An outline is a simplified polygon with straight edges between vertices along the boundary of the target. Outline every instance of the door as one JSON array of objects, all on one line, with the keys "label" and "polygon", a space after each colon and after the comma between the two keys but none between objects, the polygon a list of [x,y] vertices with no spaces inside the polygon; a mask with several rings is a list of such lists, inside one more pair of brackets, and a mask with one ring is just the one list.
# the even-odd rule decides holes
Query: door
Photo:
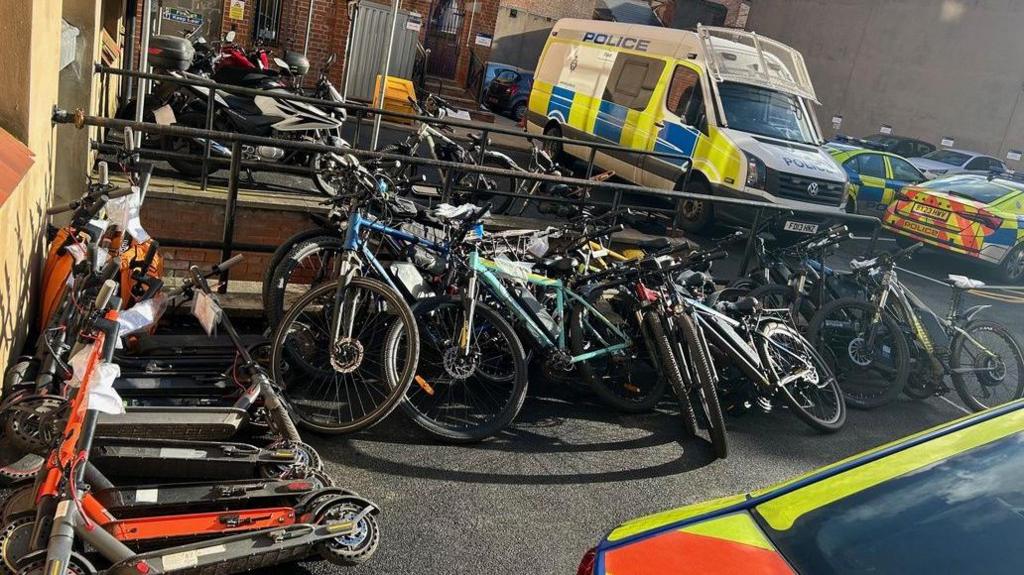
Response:
[{"label": "door", "polygon": [[878,207],[880,211],[884,211],[894,200],[897,192],[905,186],[922,182],[926,179],[924,175],[911,164],[902,158],[891,156],[885,158],[887,165],[887,179],[886,184],[881,202],[883,205]]},{"label": "door", "polygon": [[427,62],[427,73],[437,76],[450,79],[455,77],[459,56],[459,41],[462,36],[464,17],[464,13],[458,0],[434,0],[430,9],[430,18],[425,40],[425,47],[431,51]]},{"label": "door", "polygon": [[[701,138],[707,139],[708,134],[704,92],[699,70],[687,63],[680,63],[673,69],[664,98],[664,106],[660,119],[655,123],[653,135],[646,149],[661,152],[679,153],[693,158]],[[644,160],[644,185],[655,187],[673,186],[682,173],[679,167],[682,161],[648,156]],[[694,160],[695,164],[702,163]]]},{"label": "door", "polygon": [[885,209],[884,199],[887,179],[887,168],[883,155],[875,153],[862,153],[854,156],[845,162],[843,166],[849,177],[850,183],[854,188],[854,196],[857,213],[869,215],[876,215]]},{"label": "door", "polygon": [[[652,97],[657,88],[665,67],[664,60],[619,52],[610,72],[594,123],[594,134],[605,140],[625,147],[643,150],[651,149],[655,135],[655,116],[653,112]],[[617,161],[616,174],[638,183],[642,155],[610,151],[607,154]]]}]

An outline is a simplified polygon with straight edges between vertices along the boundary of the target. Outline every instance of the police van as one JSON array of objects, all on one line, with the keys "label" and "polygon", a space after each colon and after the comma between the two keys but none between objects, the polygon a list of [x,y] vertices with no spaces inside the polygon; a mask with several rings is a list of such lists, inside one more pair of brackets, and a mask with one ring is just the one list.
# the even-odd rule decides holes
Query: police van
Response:
[{"label": "police van", "polygon": [[[818,102],[801,54],[785,45],[747,31],[701,26],[691,31],[592,20],[562,19],[553,27],[537,67],[527,115],[527,131],[588,141],[610,142],[630,149],[682,153],[692,158],[693,170],[686,185],[686,191],[787,204],[797,207],[838,207],[844,200],[847,175],[820,146],[824,142],[811,105]],[[641,186],[683,190],[683,161],[615,150],[598,150],[595,164]],[[703,231],[716,218],[742,223],[750,216],[749,210],[684,199],[676,205],[678,226],[693,231]],[[589,159],[590,147],[552,145],[552,152]],[[809,224],[798,231],[811,231],[816,226]],[[802,225],[792,221],[794,232]]]}]

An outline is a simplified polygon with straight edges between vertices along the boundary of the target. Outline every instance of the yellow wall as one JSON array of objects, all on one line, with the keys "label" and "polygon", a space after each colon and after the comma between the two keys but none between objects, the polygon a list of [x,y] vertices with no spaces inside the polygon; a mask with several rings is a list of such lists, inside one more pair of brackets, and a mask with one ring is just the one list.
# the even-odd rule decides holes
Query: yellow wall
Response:
[{"label": "yellow wall", "polygon": [[43,246],[44,212],[53,194],[54,164],[54,131],[50,124],[50,111],[57,98],[58,72],[62,0],[0,0],[0,37],[3,41],[4,82],[0,82],[0,125],[35,152],[35,163],[13,194],[0,208],[0,361],[6,368],[8,357],[19,351],[27,333],[40,255]]}]

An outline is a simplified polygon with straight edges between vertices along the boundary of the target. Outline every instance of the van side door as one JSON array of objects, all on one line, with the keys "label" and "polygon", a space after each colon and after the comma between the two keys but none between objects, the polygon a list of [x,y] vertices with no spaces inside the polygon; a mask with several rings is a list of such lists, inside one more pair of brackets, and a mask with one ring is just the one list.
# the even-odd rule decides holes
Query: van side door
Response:
[{"label": "van side door", "polygon": [[[655,136],[647,150],[682,154],[693,158],[699,145],[703,139],[704,149],[709,145],[707,119],[703,86],[699,69],[682,61],[672,69],[659,118],[655,125]],[[643,185],[655,187],[672,187],[683,173],[679,168],[680,160],[646,156],[643,163]],[[705,162],[694,159],[695,168]]]},{"label": "van side door", "polygon": [[[654,133],[655,115],[652,111],[652,98],[658,87],[665,65],[664,60],[623,52],[618,52],[608,78],[595,120],[593,131],[594,135],[606,141],[626,147],[643,150],[647,149]],[[638,183],[642,155],[625,152],[607,151],[612,161],[607,164],[620,176]]]}]

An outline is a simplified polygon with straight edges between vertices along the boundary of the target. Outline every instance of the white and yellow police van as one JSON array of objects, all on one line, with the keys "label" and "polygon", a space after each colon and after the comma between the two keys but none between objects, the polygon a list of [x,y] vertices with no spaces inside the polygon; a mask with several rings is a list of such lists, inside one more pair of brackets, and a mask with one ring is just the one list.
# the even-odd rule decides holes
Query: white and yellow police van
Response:
[{"label": "white and yellow police van", "polygon": [[[838,207],[843,200],[847,176],[820,146],[823,142],[811,105],[818,102],[801,54],[785,45],[747,31],[699,26],[697,32],[591,20],[562,19],[553,27],[536,70],[527,117],[527,131],[588,141],[609,142],[636,150],[674,152],[691,156],[693,165],[686,191],[788,204],[797,207]],[[636,184],[663,189],[683,190],[682,161],[613,150],[597,152],[596,165]],[[744,223],[751,211],[684,199],[677,206],[677,223],[686,230],[702,231],[715,217]],[[592,150],[584,146],[568,145],[552,149],[586,160]]]}]

